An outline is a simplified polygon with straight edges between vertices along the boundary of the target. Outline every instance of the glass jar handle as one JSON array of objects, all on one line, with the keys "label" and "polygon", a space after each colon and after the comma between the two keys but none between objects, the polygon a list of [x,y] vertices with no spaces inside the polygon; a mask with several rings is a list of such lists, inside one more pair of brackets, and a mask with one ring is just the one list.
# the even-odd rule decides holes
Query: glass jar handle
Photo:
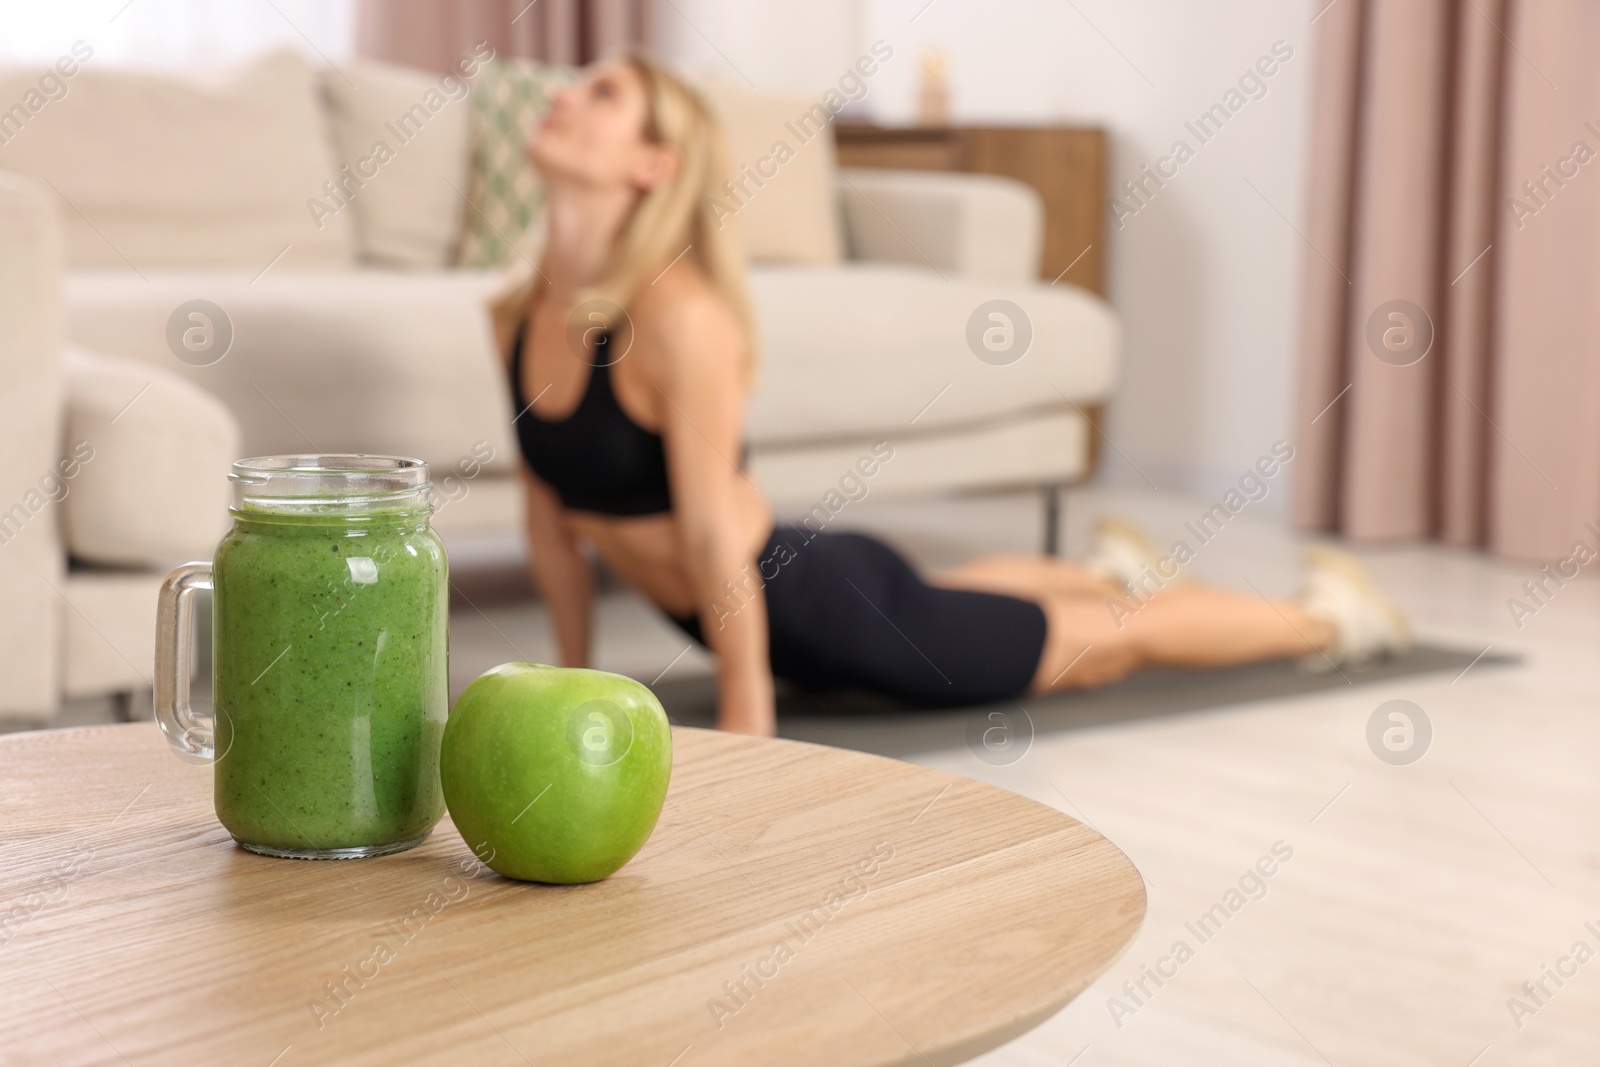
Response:
[{"label": "glass jar handle", "polygon": [[154,691],[155,718],[170,745],[180,756],[202,761],[209,760],[214,756],[214,724],[196,717],[190,701],[193,669],[193,593],[213,589],[212,564],[205,562],[184,564],[169,574],[159,592],[156,637]]}]

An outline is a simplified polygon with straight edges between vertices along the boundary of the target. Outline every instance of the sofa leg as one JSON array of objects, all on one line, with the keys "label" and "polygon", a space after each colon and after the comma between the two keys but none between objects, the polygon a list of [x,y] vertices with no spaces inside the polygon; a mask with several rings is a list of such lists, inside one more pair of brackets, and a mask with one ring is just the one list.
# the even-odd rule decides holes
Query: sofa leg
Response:
[{"label": "sofa leg", "polygon": [[1054,557],[1063,554],[1062,537],[1062,520],[1064,500],[1064,486],[1059,483],[1054,483],[1042,487],[1043,503],[1043,536],[1042,555]]},{"label": "sofa leg", "polygon": [[148,687],[138,687],[131,691],[117,694],[113,697],[115,714],[121,722],[150,722],[154,720],[153,711],[153,692]]}]

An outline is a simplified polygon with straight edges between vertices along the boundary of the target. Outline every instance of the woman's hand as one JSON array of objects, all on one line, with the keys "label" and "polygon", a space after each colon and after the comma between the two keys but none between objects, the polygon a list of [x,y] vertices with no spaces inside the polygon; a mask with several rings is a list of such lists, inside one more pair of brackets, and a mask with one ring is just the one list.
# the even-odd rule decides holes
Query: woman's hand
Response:
[{"label": "woman's hand", "polygon": [[719,697],[717,713],[718,729],[761,736],[774,736],[776,732],[774,689],[770,670],[764,669],[751,672],[742,672],[729,663],[718,673]]}]

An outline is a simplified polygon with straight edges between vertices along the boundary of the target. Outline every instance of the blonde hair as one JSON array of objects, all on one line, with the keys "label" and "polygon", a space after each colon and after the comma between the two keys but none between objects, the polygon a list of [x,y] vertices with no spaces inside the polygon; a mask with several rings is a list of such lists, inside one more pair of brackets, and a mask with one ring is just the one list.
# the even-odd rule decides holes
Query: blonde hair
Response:
[{"label": "blonde hair", "polygon": [[[713,211],[729,173],[721,127],[701,97],[687,84],[642,54],[630,52],[621,57],[644,81],[648,108],[643,134],[650,142],[674,148],[680,159],[675,176],[644,192],[621,231],[600,281],[580,295],[580,302],[600,298],[625,309],[641,288],[653,280],[652,275],[680,256],[695,263],[733,314],[745,339],[748,372],[755,370],[756,338],[745,281],[743,253],[735,218],[721,226]],[[498,338],[510,338],[540,291],[540,279],[537,271],[490,303]]]}]

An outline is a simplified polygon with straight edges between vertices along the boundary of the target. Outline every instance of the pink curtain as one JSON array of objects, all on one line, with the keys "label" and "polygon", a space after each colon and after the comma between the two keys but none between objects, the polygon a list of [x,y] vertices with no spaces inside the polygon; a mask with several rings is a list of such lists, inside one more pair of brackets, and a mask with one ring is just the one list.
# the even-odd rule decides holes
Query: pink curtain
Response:
[{"label": "pink curtain", "polygon": [[447,70],[476,43],[486,40],[500,56],[529,58],[557,64],[578,65],[625,46],[647,42],[646,0],[358,0],[356,44],[357,53],[374,59],[433,70]]},{"label": "pink curtain", "polygon": [[1323,0],[1314,24],[1314,77],[1301,327],[1296,519],[1301,526],[1367,541],[1431,538],[1530,559],[1564,558],[1600,516],[1600,68],[1600,6],[1587,0]]}]

